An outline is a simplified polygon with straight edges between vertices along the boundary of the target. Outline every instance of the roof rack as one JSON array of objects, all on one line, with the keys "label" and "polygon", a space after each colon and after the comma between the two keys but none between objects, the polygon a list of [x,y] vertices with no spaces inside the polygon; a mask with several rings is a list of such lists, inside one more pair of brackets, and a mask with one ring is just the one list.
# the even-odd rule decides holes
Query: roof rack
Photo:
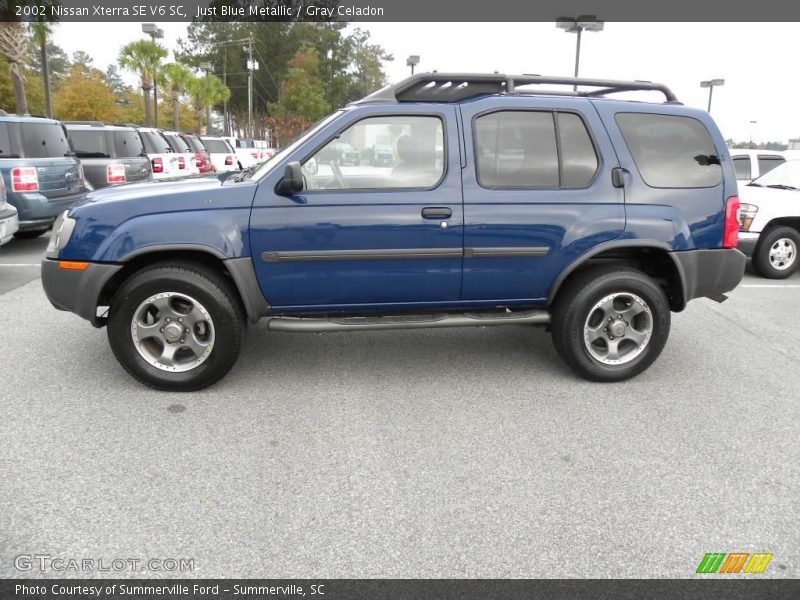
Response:
[{"label": "roof rack", "polygon": [[[434,102],[457,102],[480,95],[491,94],[509,94],[516,93],[527,94],[564,95],[582,97],[602,97],[613,93],[629,91],[656,91],[663,94],[666,102],[679,104],[677,97],[666,85],[647,81],[628,81],[535,75],[529,74],[518,75],[498,74],[440,73],[433,72],[416,74],[394,85],[388,86],[361,99],[357,103],[388,102],[409,102],[413,101]],[[518,87],[547,84],[599,88],[592,90],[562,91],[542,90],[538,91],[518,90]]]},{"label": "roof rack", "polygon": [[64,121],[65,124],[70,125],[86,125],[98,127],[104,127],[106,124],[101,121],[97,120],[98,121],[83,121],[78,120],[74,121]]}]

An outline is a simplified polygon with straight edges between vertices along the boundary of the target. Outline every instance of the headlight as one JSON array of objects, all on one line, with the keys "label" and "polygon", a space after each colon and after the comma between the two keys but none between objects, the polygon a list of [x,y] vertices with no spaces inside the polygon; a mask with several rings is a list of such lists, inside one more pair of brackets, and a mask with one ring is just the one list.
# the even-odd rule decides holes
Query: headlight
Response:
[{"label": "headlight", "polygon": [[59,253],[67,244],[73,232],[76,221],[68,216],[68,210],[62,213],[56,220],[53,226],[49,241],[45,255],[49,258],[59,258]]},{"label": "headlight", "polygon": [[745,232],[749,231],[751,225],[758,211],[758,207],[752,204],[742,203],[740,206],[738,218],[740,225],[740,230]]}]

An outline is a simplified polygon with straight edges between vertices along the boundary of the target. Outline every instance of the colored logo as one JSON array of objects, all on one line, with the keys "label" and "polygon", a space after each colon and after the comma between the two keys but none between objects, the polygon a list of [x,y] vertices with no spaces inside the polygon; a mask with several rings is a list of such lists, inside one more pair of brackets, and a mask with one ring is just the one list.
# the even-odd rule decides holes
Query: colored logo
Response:
[{"label": "colored logo", "polygon": [[767,566],[773,557],[773,553],[706,553],[696,570],[697,573],[706,573],[733,574],[744,573],[759,574],[764,572]]}]

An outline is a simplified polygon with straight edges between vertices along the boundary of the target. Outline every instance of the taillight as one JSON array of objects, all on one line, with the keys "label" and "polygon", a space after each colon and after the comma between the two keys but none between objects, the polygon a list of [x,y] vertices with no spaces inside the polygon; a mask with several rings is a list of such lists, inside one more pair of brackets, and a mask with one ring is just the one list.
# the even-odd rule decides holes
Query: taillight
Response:
[{"label": "taillight", "polygon": [[251,154],[252,158],[258,160],[258,153],[256,152],[251,152]]},{"label": "taillight", "polygon": [[225,165],[233,165],[233,156],[229,155],[225,157]]},{"label": "taillight", "polygon": [[178,168],[180,169],[184,169],[186,168],[185,157],[183,156],[179,156],[178,159]]},{"label": "taillight", "polygon": [[738,241],[738,236],[739,224],[738,215],[740,207],[740,200],[736,195],[728,198],[726,204],[723,240],[723,248],[736,248]]},{"label": "taillight", "polygon": [[106,169],[107,175],[107,183],[122,183],[126,182],[126,177],[125,166],[122,164],[109,164]]},{"label": "taillight", "polygon": [[195,155],[196,167],[197,165],[198,169],[202,169],[205,167],[205,163],[204,154],[199,152],[198,151]]},{"label": "taillight", "polygon": [[32,167],[17,167],[11,169],[12,187],[13,192],[27,192],[38,191],[39,187],[38,178],[36,168]]},{"label": "taillight", "polygon": [[162,158],[155,158],[151,160],[152,166],[152,173],[163,173],[164,171],[163,166],[163,162]]}]

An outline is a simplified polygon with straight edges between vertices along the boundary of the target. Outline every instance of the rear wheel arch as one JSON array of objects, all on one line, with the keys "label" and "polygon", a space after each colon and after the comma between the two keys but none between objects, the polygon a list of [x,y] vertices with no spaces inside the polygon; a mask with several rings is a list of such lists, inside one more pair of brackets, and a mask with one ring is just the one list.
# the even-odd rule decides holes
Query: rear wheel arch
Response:
[{"label": "rear wheel arch", "polygon": [[560,293],[571,280],[588,270],[609,265],[615,265],[633,268],[654,279],[664,291],[672,311],[679,312],[685,308],[686,302],[683,267],[673,255],[670,246],[664,242],[635,240],[625,240],[602,244],[573,261],[564,269],[551,288],[548,298],[548,307],[553,307],[558,300]]}]

